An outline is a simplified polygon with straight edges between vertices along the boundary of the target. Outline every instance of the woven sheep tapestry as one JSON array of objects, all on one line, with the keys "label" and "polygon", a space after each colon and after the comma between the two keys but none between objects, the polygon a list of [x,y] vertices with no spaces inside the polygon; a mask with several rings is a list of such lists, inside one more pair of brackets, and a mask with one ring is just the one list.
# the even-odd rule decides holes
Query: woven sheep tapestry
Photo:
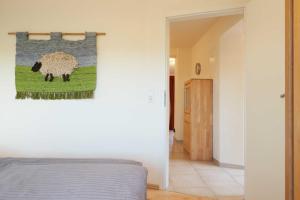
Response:
[{"label": "woven sheep tapestry", "polygon": [[96,33],[85,33],[85,39],[76,41],[66,40],[62,38],[62,33],[51,33],[51,37],[50,40],[31,40],[26,32],[17,32],[16,55],[16,67],[15,71],[16,75],[16,88],[17,92],[16,99],[23,99],[29,98],[34,99],[84,99],[93,98],[96,87],[96,65],[97,60]]}]

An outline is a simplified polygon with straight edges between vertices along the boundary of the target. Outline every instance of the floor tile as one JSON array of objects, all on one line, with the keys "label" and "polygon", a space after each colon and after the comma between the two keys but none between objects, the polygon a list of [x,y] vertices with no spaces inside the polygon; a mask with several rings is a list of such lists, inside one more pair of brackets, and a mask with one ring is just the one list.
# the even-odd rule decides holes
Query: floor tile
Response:
[{"label": "floor tile", "polygon": [[237,169],[223,168],[225,171],[234,176],[244,176],[244,170],[242,169]]},{"label": "floor tile", "polygon": [[202,197],[211,197],[215,198],[219,200],[243,200],[244,189],[244,170],[226,168],[222,168],[216,165],[212,162],[208,162],[190,161],[187,153],[184,151],[182,142],[173,141],[174,143],[170,157],[170,179],[168,191]]},{"label": "floor tile", "polygon": [[215,169],[220,168],[214,164],[210,162],[197,162],[193,161],[195,162],[191,162],[191,165],[196,169]]},{"label": "floor tile", "polygon": [[242,186],[239,186],[235,187],[231,187],[231,191],[232,190],[234,195],[240,195],[240,196],[244,195],[244,188]]},{"label": "floor tile", "polygon": [[242,188],[237,186],[212,186],[211,189],[215,194],[217,196],[222,196],[220,197],[229,196],[240,196],[244,194],[242,193],[244,193]]},{"label": "floor tile", "polygon": [[175,169],[177,170],[171,170],[169,171],[170,177],[181,175],[187,175],[198,176],[197,172],[189,170],[181,170]]},{"label": "floor tile", "polygon": [[230,175],[226,173],[223,169],[219,168],[214,168],[216,169],[197,169],[197,173],[198,172],[200,176],[204,177],[209,176],[223,176],[230,177]]},{"label": "floor tile", "polygon": [[193,175],[173,175],[175,176],[171,176],[170,179],[174,188],[179,188],[196,187],[201,187],[206,186],[203,181],[202,181],[200,177]]},{"label": "floor tile", "polygon": [[190,166],[170,166],[170,173],[171,177],[173,175],[193,175],[197,176],[198,175],[196,170]]},{"label": "floor tile", "polygon": [[234,181],[235,180],[229,179],[224,179],[220,178],[212,179],[203,178],[203,182],[207,185],[212,187],[215,186],[241,186],[241,185]]},{"label": "floor tile", "polygon": [[233,177],[240,185],[244,186],[244,176],[233,176]]}]

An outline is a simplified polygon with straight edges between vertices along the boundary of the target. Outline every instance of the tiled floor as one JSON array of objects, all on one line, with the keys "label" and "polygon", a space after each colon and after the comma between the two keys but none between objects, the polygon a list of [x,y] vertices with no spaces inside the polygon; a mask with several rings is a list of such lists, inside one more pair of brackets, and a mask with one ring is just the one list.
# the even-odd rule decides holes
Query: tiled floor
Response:
[{"label": "tiled floor", "polygon": [[184,152],[182,143],[175,141],[172,148],[172,152],[170,154],[170,184],[168,190],[171,191],[187,194],[204,197],[213,197],[219,199],[225,199],[230,196],[230,199],[240,200],[243,199],[244,191],[244,170],[236,169],[222,168],[212,163],[208,162],[201,162],[191,161],[188,159],[188,155]]}]

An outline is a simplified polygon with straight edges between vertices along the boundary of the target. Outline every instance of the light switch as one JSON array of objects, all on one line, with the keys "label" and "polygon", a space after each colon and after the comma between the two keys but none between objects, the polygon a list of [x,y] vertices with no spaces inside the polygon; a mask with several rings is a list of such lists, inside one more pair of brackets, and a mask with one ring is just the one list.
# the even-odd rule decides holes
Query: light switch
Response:
[{"label": "light switch", "polygon": [[149,90],[147,96],[147,100],[149,104],[152,104],[154,100],[154,92],[151,90]]}]

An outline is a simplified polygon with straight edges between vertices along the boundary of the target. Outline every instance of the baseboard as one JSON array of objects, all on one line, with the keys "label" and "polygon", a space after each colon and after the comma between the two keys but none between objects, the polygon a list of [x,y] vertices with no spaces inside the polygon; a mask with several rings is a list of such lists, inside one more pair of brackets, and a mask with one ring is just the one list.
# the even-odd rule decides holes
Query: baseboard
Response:
[{"label": "baseboard", "polygon": [[147,189],[158,190],[160,189],[159,185],[153,184],[147,184]]},{"label": "baseboard", "polygon": [[216,159],[214,158],[213,157],[213,162],[217,165],[221,167],[227,168],[238,169],[244,169],[245,167],[241,165],[238,165],[226,163],[222,163]]}]

